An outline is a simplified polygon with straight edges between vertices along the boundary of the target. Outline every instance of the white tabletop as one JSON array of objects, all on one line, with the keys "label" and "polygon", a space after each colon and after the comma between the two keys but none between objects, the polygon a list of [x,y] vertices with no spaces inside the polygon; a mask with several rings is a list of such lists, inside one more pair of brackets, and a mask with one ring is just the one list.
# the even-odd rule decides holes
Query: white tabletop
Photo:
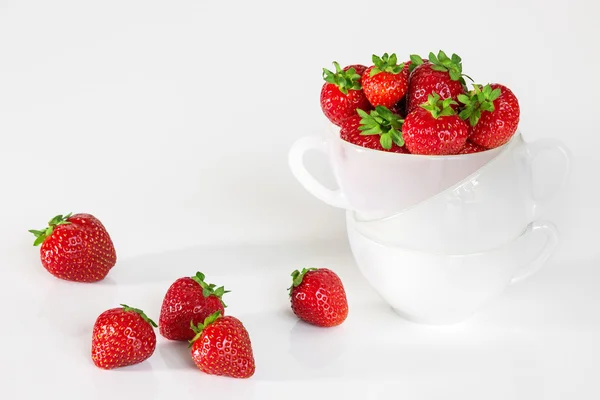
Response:
[{"label": "white tabletop", "polygon": [[[417,325],[397,317],[359,275],[345,240],[317,244],[297,243],[235,247],[201,247],[120,260],[104,282],[90,284],[62,282],[48,274],[40,265],[36,248],[25,246],[2,254],[2,300],[5,329],[0,332],[2,398],[18,400],[59,394],[61,399],[103,399],[130,398],[163,399],[192,395],[237,399],[353,398],[362,399],[396,398],[417,399],[596,399],[600,392],[593,380],[600,372],[597,360],[600,356],[600,294],[596,288],[597,262],[550,263],[535,276],[509,289],[488,308],[461,324],[443,327]],[[194,366],[185,343],[171,343],[159,335],[155,355],[141,364],[110,371],[99,370],[90,359],[91,331],[95,319],[103,310],[125,303],[142,309],[157,322],[163,295],[173,279],[194,274],[198,270],[205,272],[208,281],[220,284],[233,291],[227,295],[228,313],[241,319],[250,333],[256,362],[256,374],[247,381],[206,375]],[[347,320],[337,328],[316,328],[299,321],[290,311],[287,290],[292,270],[306,266],[327,267],[338,272],[347,290],[350,310]]]}]

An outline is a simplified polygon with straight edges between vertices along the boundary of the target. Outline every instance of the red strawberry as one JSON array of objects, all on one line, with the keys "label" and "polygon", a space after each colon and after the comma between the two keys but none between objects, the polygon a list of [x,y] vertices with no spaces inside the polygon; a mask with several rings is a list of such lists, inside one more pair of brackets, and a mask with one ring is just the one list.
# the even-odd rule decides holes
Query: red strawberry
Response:
[{"label": "red strawberry", "polygon": [[36,236],[34,247],[41,244],[40,253],[42,265],[53,275],[63,280],[82,282],[95,282],[104,279],[110,270],[116,263],[117,258],[113,243],[103,224],[96,218],[89,214],[77,214],[73,215],[69,214],[65,216],[59,214],[49,221],[48,227],[42,230],[28,230]]},{"label": "red strawberry", "polygon": [[336,70],[335,73],[323,68],[323,78],[327,82],[323,84],[320,97],[321,108],[326,117],[333,123],[339,127],[344,120],[355,114],[357,109],[361,109],[368,110],[372,108],[365,96],[360,83],[362,73],[367,67],[360,65],[355,65],[347,66],[342,70],[337,62],[333,62]]},{"label": "red strawberry", "polygon": [[[407,106],[407,114],[416,109],[421,104],[427,102],[428,96],[434,92],[439,94],[442,99],[450,98],[457,102],[458,95],[466,92],[465,83],[462,72],[462,63],[461,58],[454,53],[450,59],[444,52],[440,50],[437,56],[431,52],[429,55],[429,60],[425,61],[419,55],[411,55],[411,72],[408,85]],[[459,104],[456,103],[455,110]]]},{"label": "red strawberry", "polygon": [[473,85],[474,89],[468,95],[461,95],[458,100],[465,105],[460,114],[461,118],[468,120],[472,128],[472,132],[469,139],[474,143],[486,148],[491,149],[502,145],[508,142],[517,130],[520,118],[520,107],[517,99],[513,92],[505,86],[500,84],[488,84],[482,88],[481,85]]},{"label": "red strawberry", "polygon": [[104,369],[112,369],[140,363],[149,358],[154,352],[156,345],[156,337],[153,327],[157,326],[154,321],[148,318],[145,313],[141,310],[121,304],[122,308],[109,309],[98,316],[93,328],[91,356],[94,363],[97,367]]},{"label": "red strawberry", "polygon": [[402,130],[402,134],[408,150],[413,154],[434,155],[443,155],[456,154],[465,146],[469,131],[468,125],[457,115],[455,110],[451,107],[455,102],[451,99],[442,100],[437,93],[429,94],[428,102],[413,111],[406,117]]},{"label": "red strawberry", "polygon": [[399,153],[407,153],[406,149],[402,146],[404,145],[400,131],[402,126],[403,120],[399,117],[383,106],[379,106],[369,114],[359,109],[358,115],[351,117],[343,123],[340,132],[340,137],[344,140],[362,147],[378,150]]},{"label": "red strawberry", "polygon": [[473,143],[468,140],[463,148],[458,154],[469,154],[476,153],[488,150],[488,149]]},{"label": "red strawberry", "polygon": [[192,339],[195,335],[194,331],[190,328],[190,320],[194,325],[202,322],[209,316],[219,310],[223,315],[226,306],[222,299],[223,294],[228,293],[223,286],[216,288],[214,284],[208,284],[204,281],[205,275],[198,271],[195,276],[179,278],[170,286],[165,295],[162,305],[159,320],[159,331],[162,336],[168,339],[183,341]]},{"label": "red strawberry", "polygon": [[408,85],[408,68],[402,63],[397,65],[397,58],[396,54],[389,55],[386,53],[381,57],[374,55],[372,57],[373,64],[366,70],[362,76],[361,82],[364,93],[370,103],[375,107],[379,105],[383,105],[387,108],[391,108],[403,98],[407,91]]},{"label": "red strawberry", "polygon": [[336,273],[326,268],[305,268],[300,272],[296,269],[291,275],[293,279],[293,285],[289,288],[290,294],[291,308],[297,317],[313,325],[324,327],[330,327],[339,325],[344,322],[348,314],[348,305],[345,291],[342,282]]},{"label": "red strawberry", "polygon": [[250,337],[242,322],[233,316],[222,316],[218,310],[206,319],[192,328],[196,334],[190,343],[193,360],[200,370],[208,374],[226,376],[236,378],[249,378],[255,373],[255,362]]}]

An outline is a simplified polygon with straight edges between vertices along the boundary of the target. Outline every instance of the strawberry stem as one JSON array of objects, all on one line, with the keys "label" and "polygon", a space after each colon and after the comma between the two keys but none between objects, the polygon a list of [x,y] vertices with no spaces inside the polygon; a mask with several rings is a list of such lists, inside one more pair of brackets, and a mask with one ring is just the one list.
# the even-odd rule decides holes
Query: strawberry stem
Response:
[{"label": "strawberry stem", "polygon": [[459,101],[464,104],[464,109],[460,112],[459,117],[464,120],[468,120],[471,126],[475,126],[481,117],[482,112],[486,111],[492,112],[496,109],[493,102],[500,96],[501,92],[499,88],[494,89],[488,84],[482,87],[480,84],[473,84],[473,90],[467,94],[469,95],[461,94],[457,97]]},{"label": "strawberry stem", "polygon": [[205,318],[204,322],[196,325],[193,324],[193,320],[190,321],[190,327],[195,334],[195,335],[189,342],[189,347],[191,347],[195,341],[199,339],[204,329],[215,321],[221,316],[221,312],[219,310]]},{"label": "strawberry stem", "polygon": [[44,242],[44,240],[52,234],[56,226],[61,225],[70,224],[68,218],[73,214],[69,212],[66,216],[58,215],[54,217],[48,222],[48,226],[42,230],[27,230],[31,233],[37,238],[32,245],[37,246]]},{"label": "strawberry stem", "polygon": [[382,57],[380,57],[374,54],[372,56],[372,61],[375,67],[371,69],[370,74],[371,77],[381,72],[385,72],[393,74],[398,74],[402,71],[404,67],[404,63],[397,64],[397,57],[395,53],[388,55],[388,53],[384,53]]},{"label": "strawberry stem", "polygon": [[357,113],[362,117],[360,121],[359,130],[361,130],[361,135],[380,135],[380,143],[383,148],[387,150],[391,149],[393,143],[401,147],[405,144],[402,134],[402,128],[404,120],[384,106],[378,105],[375,110],[371,110],[369,114],[361,109],[357,109]]},{"label": "strawberry stem", "polygon": [[305,274],[310,271],[314,271],[318,269],[316,268],[304,268],[301,272],[297,270],[296,270],[291,273],[292,281],[292,285],[286,290],[289,290],[289,295],[291,296],[292,289],[300,285],[301,284]]},{"label": "strawberry stem", "polygon": [[155,328],[159,326],[151,319],[141,310],[136,308],[130,307],[124,304],[119,304],[123,307],[123,311],[128,312],[134,312],[140,315],[144,321],[148,322],[148,323]]},{"label": "strawberry stem", "polygon": [[336,61],[334,61],[335,73],[327,69],[323,68],[323,79],[327,82],[336,85],[340,91],[344,94],[348,94],[348,90],[358,90],[362,89],[361,82],[361,77],[356,71],[354,67],[350,68],[345,72]]},{"label": "strawberry stem", "polygon": [[[466,77],[473,82],[473,79],[467,75],[462,73],[462,58],[456,54],[452,54],[449,58],[443,50],[439,50],[437,55],[432,52],[429,53],[428,57],[428,61],[432,64],[431,69],[437,71],[449,73],[451,79],[455,81],[459,81],[466,86],[466,83],[463,77]],[[416,67],[424,63],[423,59],[418,55],[414,54],[410,56],[411,61],[412,61],[409,67],[410,73]]]},{"label": "strawberry stem", "polygon": [[440,117],[445,116],[455,115],[456,111],[450,106],[453,105],[459,104],[451,98],[449,98],[442,100],[439,94],[434,92],[428,96],[428,101],[420,105],[421,107],[430,112],[431,115],[436,119]]},{"label": "strawberry stem", "polygon": [[205,281],[205,276],[202,272],[197,272],[196,275],[190,278],[195,281],[202,287],[203,291],[203,295],[205,298],[213,295],[217,297],[221,302],[224,308],[227,308],[227,306],[222,299],[222,297],[225,293],[229,293],[231,291],[225,290],[224,286],[219,287],[215,288],[216,284],[207,284]]}]

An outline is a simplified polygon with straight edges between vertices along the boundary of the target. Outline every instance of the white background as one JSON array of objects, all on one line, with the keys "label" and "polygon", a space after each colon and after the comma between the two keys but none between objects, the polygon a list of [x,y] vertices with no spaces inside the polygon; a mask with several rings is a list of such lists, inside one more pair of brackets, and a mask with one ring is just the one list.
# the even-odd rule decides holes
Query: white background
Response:
[{"label": "white background", "polygon": [[[318,102],[322,67],[332,68],[331,62],[369,64],[372,53],[396,52],[400,59],[441,49],[462,56],[465,72],[480,82],[500,82],[512,88],[522,105],[521,129],[527,141],[547,137],[561,139],[573,153],[573,172],[567,188],[545,216],[557,224],[563,239],[555,259],[565,268],[556,277],[568,276],[571,268],[598,263],[597,228],[600,218],[597,153],[600,145],[598,123],[600,2],[585,0],[555,1],[531,0],[473,1],[320,1],[316,2],[252,1],[32,1],[0,0],[0,246],[4,270],[19,267],[37,269],[38,263],[21,264],[36,258],[28,228],[41,228],[54,214],[72,212],[91,212],[104,222],[115,242],[120,259],[199,245],[284,242],[290,243],[344,238],[344,212],[324,205],[302,189],[287,168],[287,149],[300,136],[319,133],[325,123]],[[323,171],[326,163],[315,159]]]}]

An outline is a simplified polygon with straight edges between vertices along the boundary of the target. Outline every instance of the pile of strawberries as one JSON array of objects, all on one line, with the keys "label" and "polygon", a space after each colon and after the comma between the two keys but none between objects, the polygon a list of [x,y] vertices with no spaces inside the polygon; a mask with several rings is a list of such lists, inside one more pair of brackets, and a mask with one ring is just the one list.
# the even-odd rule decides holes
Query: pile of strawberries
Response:
[{"label": "pile of strawberries", "polygon": [[320,95],[321,108],[325,116],[334,124],[340,127],[340,135],[343,140],[367,148],[396,153],[407,153],[423,155],[447,155],[475,153],[501,146],[509,141],[517,129],[520,117],[520,108],[517,98],[508,87],[497,83],[483,85],[472,83],[470,90],[464,78],[474,81],[467,75],[463,74],[461,57],[453,53],[450,58],[441,49],[437,55],[430,51],[427,60],[416,54],[411,55],[409,60],[399,63],[395,54],[372,55],[372,65],[353,64],[342,68],[334,60],[335,72],[323,68],[324,83]]},{"label": "pile of strawberries", "polygon": [[[173,282],[164,294],[158,325],[141,310],[124,304],[107,310],[98,316],[93,327],[91,350],[91,358],[97,367],[108,370],[140,363],[152,356],[156,348],[157,340],[154,328],[158,328],[164,339],[189,343],[191,358],[199,369],[207,374],[249,379],[255,372],[255,362],[250,336],[242,322],[234,316],[226,315],[223,297],[228,291],[222,286],[206,283],[204,273],[198,272],[194,276],[180,277]],[[63,280],[91,283],[103,280],[117,263],[115,248],[110,236],[102,223],[91,214],[68,214],[55,216],[43,230],[30,230],[36,237],[34,245],[39,246],[42,265],[52,275]],[[292,272],[292,282],[289,291],[291,309],[299,319],[320,327],[334,327],[344,322],[348,314],[348,305],[344,287],[339,277],[331,270],[324,268],[310,268]]]}]

